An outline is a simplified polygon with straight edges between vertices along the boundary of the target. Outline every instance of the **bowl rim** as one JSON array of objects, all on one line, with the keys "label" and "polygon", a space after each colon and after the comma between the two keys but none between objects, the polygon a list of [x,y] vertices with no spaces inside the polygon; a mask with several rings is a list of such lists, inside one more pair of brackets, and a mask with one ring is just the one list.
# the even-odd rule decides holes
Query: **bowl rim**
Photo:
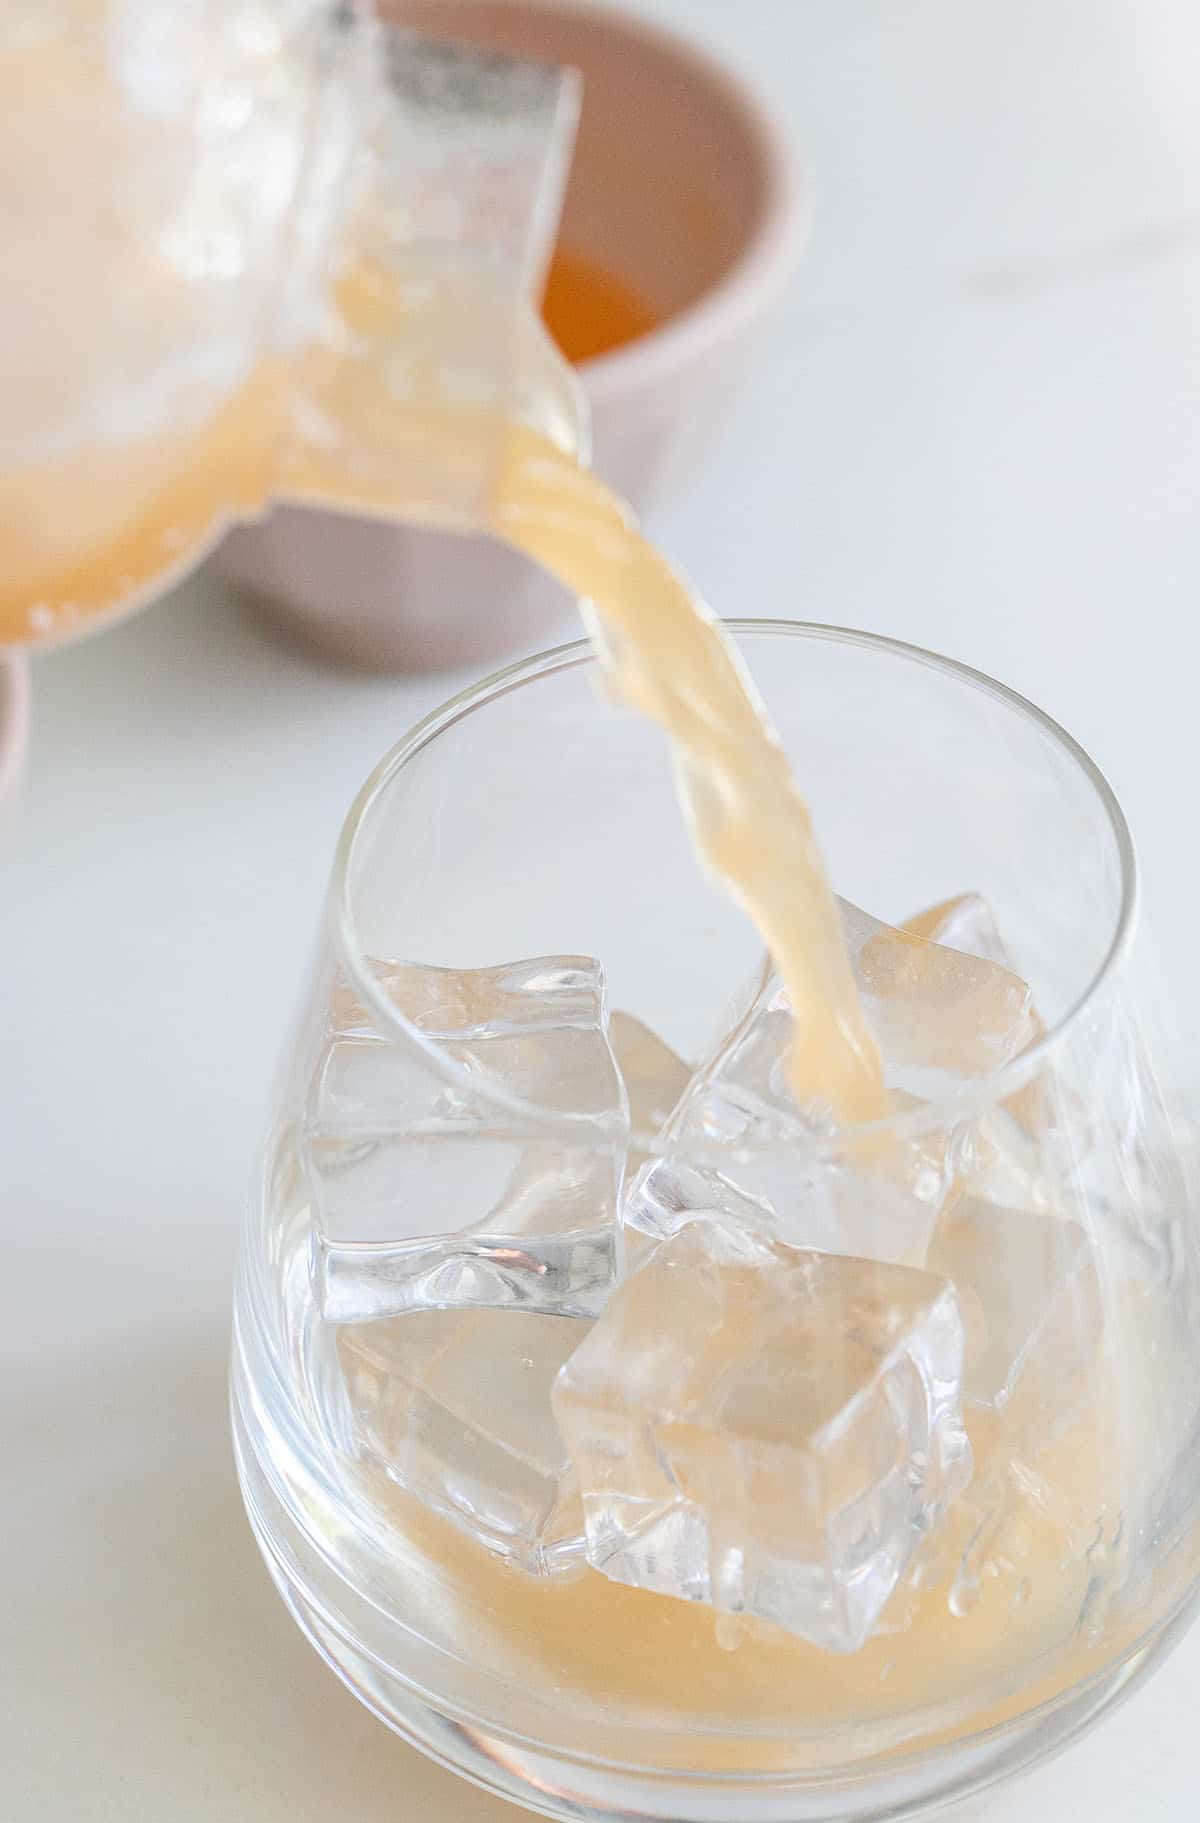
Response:
[{"label": "bowl rim", "polygon": [[615,349],[573,365],[594,409],[641,390],[706,357],[714,344],[733,336],[771,308],[795,272],[811,226],[811,195],[806,172],[781,117],[747,76],[699,39],[618,5],[589,0],[421,0],[421,4],[453,16],[519,4],[523,13],[579,20],[619,42],[651,46],[709,92],[739,129],[755,165],[760,197],[742,248],[725,271],[690,303],[654,328]]}]

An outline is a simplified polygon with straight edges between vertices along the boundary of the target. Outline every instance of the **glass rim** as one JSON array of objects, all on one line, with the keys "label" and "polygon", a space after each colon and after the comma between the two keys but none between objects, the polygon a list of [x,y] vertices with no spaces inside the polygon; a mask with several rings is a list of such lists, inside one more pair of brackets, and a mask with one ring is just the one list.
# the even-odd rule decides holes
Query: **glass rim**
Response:
[{"label": "glass rim", "polygon": [[[736,636],[809,639],[855,647],[930,668],[992,697],[1041,729],[1078,769],[1093,791],[1111,829],[1120,865],[1120,900],[1109,944],[1086,986],[1054,1024],[1020,1054],[995,1072],[968,1082],[952,1092],[870,1121],[840,1126],[833,1133],[731,1145],[688,1141],[664,1143],[661,1134],[644,1134],[622,1123],[621,1132],[630,1148],[701,1164],[800,1151],[815,1158],[840,1155],[887,1140],[915,1139],[986,1111],[1019,1091],[1067,1040],[1127,955],[1136,925],[1140,888],[1133,839],[1121,805],[1099,766],[1072,735],[1028,698],[976,668],[913,643],[829,623],[745,617],[722,622]],[[384,991],[358,938],[350,879],[356,845],[381,797],[407,764],[439,736],[488,703],[554,673],[599,662],[587,637],[533,654],[477,680],[425,715],[385,754],[362,785],[344,821],[335,851],[328,902],[336,955],[354,991],[385,1029],[419,1052],[449,1084],[465,1089],[528,1129],[567,1136],[575,1146],[612,1139],[612,1124],[530,1102],[498,1082],[486,1081],[447,1054],[444,1040],[429,1036],[407,1018]],[[388,957],[389,962],[403,964],[411,959]]]}]

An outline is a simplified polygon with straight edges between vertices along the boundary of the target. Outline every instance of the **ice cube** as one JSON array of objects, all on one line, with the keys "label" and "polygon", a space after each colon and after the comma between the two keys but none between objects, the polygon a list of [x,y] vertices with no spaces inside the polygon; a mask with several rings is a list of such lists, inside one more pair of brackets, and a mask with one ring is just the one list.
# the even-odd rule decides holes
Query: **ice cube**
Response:
[{"label": "ice cube", "polygon": [[[956,1124],[953,1141],[955,1188],[988,1203],[1042,1215],[1062,1214],[1072,1203],[1066,1179],[1071,1161],[1047,1130],[1044,1138],[1031,1131],[1020,1115],[1032,1104],[1033,1096],[1019,1092],[1006,1101],[989,1106]],[[1041,1094],[1043,1084],[1039,1081],[1026,1087]]]},{"label": "ice cube", "polygon": [[972,1455],[960,1419],[961,1328],[952,1287],[923,1271],[786,1247],[719,1220],[696,1220],[666,1242],[613,1295],[603,1316],[564,1365],[554,1389],[554,1408],[580,1481],[590,1564],[614,1580],[773,1623],[831,1651],[852,1652],[865,1642],[915,1550],[968,1479]]},{"label": "ice cube", "polygon": [[[930,1251],[930,1270],[944,1274],[955,1286],[965,1333],[963,1395],[975,1456],[975,1477],[959,1509],[960,1530],[947,1596],[952,1612],[963,1615],[979,1601],[987,1579],[1013,1573],[1014,1552],[1007,1542],[1028,1502],[1070,1527],[1082,1551],[1088,1529],[1103,1512],[1104,1489],[1095,1485],[1098,1438],[1111,1432],[1117,1417],[1093,1403],[1101,1368],[1105,1313],[1095,1246],[1080,1224],[1058,1216],[995,1205],[965,1194],[948,1209]],[[1124,1476],[1115,1459],[1104,1480],[1125,1500]]]},{"label": "ice cube", "polygon": [[314,1206],[314,1285],[323,1316],[335,1322],[371,1321],[414,1308],[513,1305],[572,1315],[594,1314],[601,1306],[615,1267],[617,1210],[628,1132],[628,1102],[608,1037],[603,969],[588,957],[550,957],[475,971],[379,964],[376,971],[380,991],[422,1036],[393,1035],[343,987],[336,991],[308,1094],[301,1148]]},{"label": "ice cube", "polygon": [[920,1094],[946,1090],[962,1078],[989,1075],[1009,1062],[1041,1034],[1029,986],[1006,966],[903,929],[892,928],[846,901],[841,901],[844,928],[864,1009],[882,1052],[888,1082]]},{"label": "ice cube", "polygon": [[694,1214],[715,1214],[794,1244],[902,1263],[921,1264],[951,1179],[946,1138],[941,1132],[910,1139],[881,1136],[860,1147],[823,1152],[819,1143],[830,1136],[831,1124],[824,1109],[799,1109],[791,1097],[787,1069],[792,1024],[788,1000],[770,964],[764,963],[740,1018],[692,1080],[664,1130],[665,1152],[646,1163],[631,1182],[622,1214],[627,1230],[660,1238],[676,1231]]},{"label": "ice cube", "polygon": [[[982,1146],[992,1162],[978,1187],[987,1198],[1017,1207],[1046,1210],[1063,1207],[1064,1181],[1089,1143],[1087,1110],[1062,1082],[1054,1059],[1044,1059],[1031,1077],[1000,1104],[982,1136]],[[977,893],[966,893],[921,912],[904,922],[903,931],[1013,970],[1011,956],[989,902]],[[1025,1048],[1045,1036],[1045,1026],[1031,998]]]},{"label": "ice cube", "polygon": [[935,905],[905,920],[901,928],[905,933],[991,962],[1013,972],[1013,964],[991,907],[985,898],[975,893],[966,893]]},{"label": "ice cube", "polygon": [[654,1136],[663,1128],[687,1086],[691,1076],[691,1069],[659,1036],[635,1017],[620,1010],[614,1010],[609,1021],[609,1037],[628,1095],[630,1126],[635,1133]]},{"label": "ice cube", "polygon": [[[524,1194],[523,1188],[502,1199],[473,1233],[438,1242],[421,1239],[393,1244],[338,1242],[316,1231],[313,1241],[311,1274],[315,1300],[323,1320],[339,1324],[371,1322],[403,1312],[481,1308],[508,1308],[545,1311],[566,1318],[595,1316],[603,1307],[614,1279],[614,1227],[615,1191],[610,1180],[593,1185],[608,1212],[602,1224],[573,1231],[520,1235],[516,1220]],[[547,1223],[559,1213],[553,1194],[561,1187],[564,1200],[576,1197],[590,1183],[568,1159],[546,1166],[535,1186],[538,1202]],[[444,1176],[452,1163],[435,1155],[420,1161],[431,1180]],[[452,1164],[466,1174],[469,1162],[458,1158]]]},{"label": "ice cube", "polygon": [[[625,1103],[609,1039],[604,970],[596,959],[579,956],[537,958],[480,969],[452,969],[413,964],[378,963],[373,966],[380,995],[430,1044],[429,1050],[412,1041],[405,1051],[415,1062],[434,1066],[440,1057],[470,1076],[468,1086],[443,1071],[448,1110],[462,1113],[475,1105],[474,1090],[510,1097],[577,1118],[609,1120]],[[333,995],[330,1039],[393,1045],[375,1018],[343,985]],[[338,1092],[340,1117],[374,1121],[379,1113],[381,1082],[324,1084],[325,1093]]]},{"label": "ice cube", "polygon": [[584,1335],[586,1326],[563,1318],[506,1311],[423,1311],[338,1332],[337,1351],[359,1455],[480,1543],[534,1575],[567,1576],[584,1568],[585,1550],[579,1489],[550,1406],[553,1378]]},{"label": "ice cube", "polygon": [[[611,1014],[609,1035],[628,1096],[631,1133],[653,1138],[663,1130],[692,1077],[690,1067],[650,1028],[628,1013],[617,1010]],[[625,1158],[625,1182],[631,1182],[648,1159],[645,1149],[631,1143]],[[637,1236],[626,1226],[624,1258],[625,1266],[641,1252]]]},{"label": "ice cube", "polygon": [[1056,1216],[1002,1207],[965,1194],[949,1207],[930,1248],[929,1268],[954,1284],[965,1331],[964,1403],[1001,1418],[1006,1444],[1026,1448],[1039,1445],[1072,1417],[1093,1370],[1104,1326],[1104,1310],[1095,1248],[1081,1225]]}]

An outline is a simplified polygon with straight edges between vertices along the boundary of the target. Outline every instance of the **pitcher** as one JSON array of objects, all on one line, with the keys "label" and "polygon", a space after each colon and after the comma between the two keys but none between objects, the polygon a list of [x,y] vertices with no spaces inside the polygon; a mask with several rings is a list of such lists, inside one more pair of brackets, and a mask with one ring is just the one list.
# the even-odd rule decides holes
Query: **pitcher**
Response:
[{"label": "pitcher", "polygon": [[555,229],[578,102],[569,73],[462,50],[377,24],[363,0],[40,0],[0,22],[0,274],[6,304],[0,387],[0,645],[31,646],[65,639],[142,605],[198,563],[228,527],[282,497],[464,529],[480,525],[505,424],[520,421],[565,450],[578,451],[586,433],[578,390],[532,309]]}]

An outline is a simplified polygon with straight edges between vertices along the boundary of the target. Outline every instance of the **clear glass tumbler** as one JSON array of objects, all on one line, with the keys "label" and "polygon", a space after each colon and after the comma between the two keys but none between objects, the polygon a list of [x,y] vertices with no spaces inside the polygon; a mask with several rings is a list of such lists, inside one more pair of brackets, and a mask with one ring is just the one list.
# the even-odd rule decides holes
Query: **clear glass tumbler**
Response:
[{"label": "clear glass tumbler", "polygon": [[[1136,899],[1133,851],[1121,811],[1093,763],[1058,726],[998,683],[924,651],[829,627],[742,622],[734,629],[813,807],[894,1092],[889,1120],[832,1134],[798,1120],[781,1085],[788,1024],[748,921],[696,868],[656,731],[605,699],[586,643],[531,659],[460,695],[409,733],[366,784],[341,837],[318,951],[246,1232],[236,1298],[233,1403],[238,1464],[251,1521],[275,1580],[301,1626],[349,1687],[397,1732],[478,1783],[553,1817],[769,1820],[903,1818],[991,1785],[1074,1737],[1159,1659],[1191,1616],[1200,1502],[1200,1297],[1191,1149],[1156,1085],[1129,988]],[[719,1400],[701,1355],[720,1329]]]}]

